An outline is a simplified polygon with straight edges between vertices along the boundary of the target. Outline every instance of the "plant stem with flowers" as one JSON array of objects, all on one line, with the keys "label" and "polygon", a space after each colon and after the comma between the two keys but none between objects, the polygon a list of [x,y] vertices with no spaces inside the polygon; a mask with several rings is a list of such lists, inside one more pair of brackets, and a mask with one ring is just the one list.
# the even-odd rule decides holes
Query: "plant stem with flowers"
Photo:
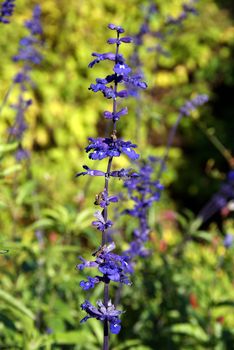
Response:
[{"label": "plant stem with flowers", "polygon": [[82,167],[86,170],[76,175],[104,176],[104,189],[96,197],[94,204],[101,207],[101,211],[99,210],[94,214],[97,220],[92,222],[93,226],[97,228],[102,234],[102,243],[98,250],[93,253],[95,261],[87,261],[81,257],[82,263],[77,266],[79,270],[89,267],[96,267],[101,275],[97,275],[93,277],[88,276],[87,281],[81,281],[80,285],[84,291],[92,288],[100,282],[104,283],[104,300],[97,302],[97,309],[87,299],[80,307],[87,312],[87,316],[80,321],[84,322],[91,318],[95,318],[103,322],[104,328],[104,333],[103,350],[109,350],[109,327],[111,333],[118,334],[121,328],[119,315],[123,312],[116,310],[109,297],[109,285],[111,281],[131,285],[128,276],[131,268],[129,264],[130,257],[127,254],[123,255],[118,255],[111,252],[115,249],[115,242],[109,241],[108,230],[113,224],[108,218],[108,204],[119,202],[118,196],[109,196],[109,181],[111,177],[123,179],[139,176],[129,169],[112,170],[112,163],[114,158],[119,156],[123,153],[133,160],[137,160],[139,156],[135,151],[136,145],[128,141],[124,141],[117,138],[117,123],[121,117],[127,114],[127,108],[117,109],[117,98],[124,98],[128,96],[127,90],[118,90],[121,83],[134,85],[144,89],[148,86],[137,76],[131,75],[131,69],[125,62],[125,60],[119,52],[120,45],[123,43],[129,43],[132,41],[130,37],[120,37],[124,32],[124,28],[109,23],[108,28],[116,31],[116,38],[110,38],[107,43],[116,45],[115,53],[106,53],[102,54],[96,53],[91,54],[96,58],[89,65],[90,68],[101,61],[106,60],[114,61],[113,74],[108,75],[103,79],[96,79],[96,84],[91,84],[89,89],[95,92],[102,92],[103,96],[108,99],[112,99],[112,111],[105,111],[103,114],[106,119],[112,120],[113,124],[113,128],[110,137],[100,138],[89,138],[90,143],[86,148],[86,152],[89,153],[89,158],[93,160],[101,160],[108,157],[108,162],[106,172],[91,169],[85,165]]}]

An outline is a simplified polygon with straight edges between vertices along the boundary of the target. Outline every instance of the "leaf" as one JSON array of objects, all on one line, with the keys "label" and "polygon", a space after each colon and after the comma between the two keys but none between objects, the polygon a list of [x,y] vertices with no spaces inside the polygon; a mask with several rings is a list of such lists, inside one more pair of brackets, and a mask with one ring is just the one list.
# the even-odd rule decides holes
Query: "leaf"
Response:
[{"label": "leaf", "polygon": [[210,307],[218,307],[229,306],[234,307],[234,300],[222,300],[224,301],[214,302],[210,305],[212,306]]},{"label": "leaf", "polygon": [[113,350],[132,350],[136,349],[141,350],[151,350],[152,348],[143,345],[140,340],[135,339],[131,339],[121,343],[121,344],[113,348]]},{"label": "leaf", "polygon": [[5,303],[4,306],[8,305],[11,307],[12,307],[28,317],[33,320],[35,319],[35,317],[31,310],[26,307],[23,303],[8,293],[2,290],[0,290],[0,300],[1,300]]},{"label": "leaf", "polygon": [[208,242],[211,242],[212,240],[212,235],[205,231],[197,231],[193,233],[192,236],[195,237],[200,238]]},{"label": "leaf", "polygon": [[0,144],[0,156],[1,156],[5,153],[13,151],[17,149],[18,143],[16,142],[8,144]]},{"label": "leaf", "polygon": [[198,218],[194,220],[193,220],[190,225],[190,233],[192,234],[196,232],[198,230],[202,223],[202,219]]},{"label": "leaf", "polygon": [[46,228],[50,228],[54,226],[54,221],[52,219],[44,218],[42,219],[40,219],[36,221],[36,222],[32,224],[31,228],[34,229]]},{"label": "leaf", "polygon": [[23,167],[19,164],[16,164],[6,169],[1,172],[0,173],[0,177],[4,177],[9,175],[13,173],[21,170],[22,168]]},{"label": "leaf", "polygon": [[178,334],[184,334],[191,337],[195,338],[200,341],[205,342],[207,342],[209,339],[208,335],[205,332],[199,325],[194,325],[186,323],[178,323],[180,324],[175,324],[170,327],[170,331],[173,333]]},{"label": "leaf", "polygon": [[18,194],[16,199],[16,203],[19,205],[23,204],[27,198],[30,198],[30,201],[33,197],[35,200],[35,196],[33,195],[33,191],[35,187],[35,183],[33,181],[29,181],[27,182],[19,188]]},{"label": "leaf", "polygon": [[[55,344],[71,345],[78,344],[83,344],[87,343],[87,331],[82,331],[76,331],[64,332],[52,334],[54,341]],[[88,337],[89,343],[92,342],[92,336],[90,333]]]}]

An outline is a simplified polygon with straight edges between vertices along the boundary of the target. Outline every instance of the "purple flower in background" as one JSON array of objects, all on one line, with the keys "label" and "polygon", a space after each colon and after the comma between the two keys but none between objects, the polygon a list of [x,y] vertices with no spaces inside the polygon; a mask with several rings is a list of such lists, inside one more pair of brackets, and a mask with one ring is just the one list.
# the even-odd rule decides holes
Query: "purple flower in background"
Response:
[{"label": "purple flower in background", "polygon": [[223,243],[224,247],[228,249],[229,248],[233,245],[234,240],[234,236],[231,234],[226,234],[225,239],[224,237]]},{"label": "purple flower in background", "polygon": [[226,181],[221,184],[219,190],[213,195],[209,201],[200,211],[198,215],[199,217],[202,221],[204,223],[208,220],[214,215],[219,212],[226,207],[228,210],[231,203],[234,199],[234,173],[232,170],[228,172],[227,176]]},{"label": "purple flower in background", "polygon": [[25,113],[28,108],[32,103],[31,99],[29,100],[24,97],[25,92],[28,90],[28,85],[32,86],[32,81],[30,75],[35,63],[36,65],[41,64],[42,56],[38,50],[38,46],[41,46],[41,42],[38,36],[42,35],[42,27],[40,22],[41,10],[39,5],[36,5],[33,10],[33,14],[30,20],[25,21],[25,26],[30,33],[29,35],[20,40],[20,47],[17,55],[13,57],[13,62],[23,62],[23,65],[20,71],[14,76],[13,82],[19,86],[20,92],[18,99],[18,103],[12,106],[16,111],[16,115],[14,125],[11,127],[9,129],[10,138],[19,141],[19,147],[17,151],[15,156],[17,161],[21,161],[29,157],[29,152],[23,149],[22,142],[24,134],[27,128],[27,125],[25,119]]},{"label": "purple flower in background", "polygon": [[15,0],[5,0],[0,6],[0,22],[6,24],[10,23],[8,18],[12,16],[15,6]]},{"label": "purple flower in background", "polygon": [[188,14],[197,15],[198,13],[197,9],[194,7],[194,3],[198,1],[194,0],[190,0],[190,2],[182,4],[182,12],[177,16],[179,17],[168,16],[167,20],[167,24],[177,25],[181,25],[186,18],[187,20]]},{"label": "purple flower in background", "polygon": [[194,110],[198,107],[206,103],[209,99],[209,97],[205,94],[202,94],[198,95],[194,98],[193,99],[188,101],[180,108],[180,112],[182,115],[189,116],[193,110]]},{"label": "purple flower in background", "polygon": [[40,18],[41,16],[41,9],[40,5],[35,5],[33,12],[33,16],[32,19],[25,21],[25,26],[31,33],[31,35],[42,35],[43,32]]},{"label": "purple flower in background", "polygon": [[154,170],[152,165],[156,160],[150,156],[147,161],[141,162],[139,165],[138,177],[134,177],[129,179],[125,181],[124,186],[127,188],[129,197],[133,201],[134,205],[132,209],[126,209],[123,213],[128,215],[137,219],[138,223],[137,228],[133,232],[132,242],[130,243],[129,248],[125,253],[129,256],[130,260],[129,265],[131,265],[131,274],[134,270],[133,267],[134,261],[136,256],[145,257],[149,255],[149,251],[145,248],[145,244],[149,238],[149,234],[150,230],[148,221],[149,209],[153,204],[153,203],[158,201],[160,197],[160,193],[163,187],[159,182],[153,179]]},{"label": "purple flower in background", "polygon": [[38,45],[41,45],[41,41],[36,37],[42,35],[42,28],[40,20],[41,13],[41,9],[39,5],[37,5],[34,7],[32,19],[25,21],[25,26],[28,30],[30,34],[22,39],[21,38],[20,45],[20,46],[18,54],[13,57],[13,61],[17,62],[20,61],[25,61],[25,64],[29,65],[34,64],[40,64],[42,60],[42,56],[38,50]]}]

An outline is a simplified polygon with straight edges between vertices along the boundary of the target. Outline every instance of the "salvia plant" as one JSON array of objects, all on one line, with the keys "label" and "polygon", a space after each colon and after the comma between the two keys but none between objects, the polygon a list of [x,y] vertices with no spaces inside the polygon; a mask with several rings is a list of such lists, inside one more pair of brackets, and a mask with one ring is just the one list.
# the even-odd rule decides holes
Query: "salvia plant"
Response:
[{"label": "salvia plant", "polygon": [[[144,73],[143,68],[144,64],[141,58],[141,54],[140,53],[142,49],[147,49],[148,53],[152,52],[155,53],[154,63],[155,62],[154,70],[158,69],[158,64],[160,56],[168,57],[172,56],[170,52],[166,47],[168,39],[174,36],[175,38],[176,29],[181,28],[186,19],[188,19],[190,15],[198,15],[198,12],[195,6],[196,0],[191,0],[182,4],[181,10],[178,16],[174,17],[168,14],[165,19],[160,10],[160,6],[152,1],[148,1],[147,5],[142,7],[144,15],[138,31],[133,35],[134,47],[132,55],[130,57],[130,61],[134,71],[142,79],[144,79]],[[138,101],[135,112],[136,120],[136,125],[141,123],[143,111],[142,106],[140,90],[133,86],[128,89],[129,94],[135,97]],[[156,30],[152,27],[152,22],[156,17],[160,27]],[[138,128],[136,128],[136,139],[139,143],[140,134]],[[146,39],[151,37],[151,45],[146,48]]]},{"label": "salvia plant", "polygon": [[124,210],[123,213],[137,220],[137,224],[132,234],[132,240],[129,245],[129,249],[125,252],[130,256],[131,268],[132,266],[132,273],[134,269],[134,264],[137,257],[145,257],[149,256],[150,252],[145,246],[149,239],[150,229],[148,220],[150,207],[152,207],[153,203],[159,200],[161,191],[164,187],[158,182],[160,181],[154,179],[155,175],[154,167],[158,159],[150,156],[147,160],[140,161],[138,165],[139,169],[139,176],[128,179],[125,180],[124,185],[128,192],[129,198],[132,200],[134,204],[133,208]]},{"label": "salvia plant", "polygon": [[158,181],[160,179],[162,174],[165,169],[165,166],[168,159],[170,149],[172,145],[175,136],[179,125],[183,117],[189,117],[194,110],[200,106],[204,105],[208,100],[210,98],[205,94],[198,94],[197,96],[192,99],[186,101],[180,109],[176,120],[169,133],[166,146],[164,155],[161,162],[160,161],[160,165],[157,177]]},{"label": "salvia plant", "polygon": [[88,290],[100,283],[104,283],[104,296],[103,301],[97,301],[97,307],[93,306],[88,299],[80,307],[88,314],[80,322],[84,322],[91,318],[95,318],[103,322],[104,328],[104,335],[103,350],[109,349],[109,328],[111,333],[115,334],[119,333],[121,326],[120,315],[122,312],[116,309],[110,298],[109,291],[109,284],[112,282],[130,285],[131,284],[128,276],[131,271],[130,258],[129,254],[118,255],[112,251],[115,249],[115,243],[109,240],[108,230],[114,223],[108,218],[108,206],[119,201],[118,196],[109,194],[109,183],[111,178],[117,178],[121,179],[132,178],[136,178],[140,175],[130,169],[113,170],[112,167],[113,160],[123,154],[127,155],[132,160],[136,160],[140,157],[135,151],[136,145],[129,141],[125,141],[119,138],[117,134],[117,123],[128,111],[126,107],[119,109],[118,105],[118,101],[128,97],[128,91],[120,87],[123,85],[132,85],[144,89],[148,86],[136,75],[131,75],[131,68],[127,65],[123,56],[120,52],[120,46],[124,43],[129,43],[133,40],[127,36],[122,36],[124,29],[120,26],[109,24],[108,28],[116,32],[116,37],[108,39],[108,44],[115,45],[115,53],[108,52],[101,54],[96,52],[92,54],[94,59],[88,66],[92,68],[101,61],[108,60],[113,62],[113,72],[102,79],[97,78],[95,84],[91,84],[89,89],[95,92],[101,92],[105,98],[112,100],[112,110],[103,112],[104,118],[112,121],[112,131],[110,137],[89,138],[89,144],[86,148],[86,152],[89,153],[89,158],[93,160],[100,160],[107,159],[107,167],[106,171],[94,170],[85,165],[83,167],[85,171],[77,174],[77,176],[85,175],[96,176],[102,176],[104,179],[104,189],[96,196],[94,204],[101,208],[94,213],[95,219],[91,224],[102,233],[101,246],[93,253],[94,261],[87,261],[81,257],[81,263],[77,266],[79,270],[92,267],[98,269],[98,274],[94,277],[88,277],[87,281],[81,281],[80,285],[83,290]]},{"label": "salvia plant", "polygon": [[15,76],[13,80],[13,85],[18,85],[20,91],[17,103],[11,106],[15,109],[16,113],[14,124],[9,130],[9,136],[10,140],[17,141],[19,145],[15,156],[18,161],[28,158],[29,154],[27,150],[24,149],[22,143],[24,134],[27,128],[27,124],[25,118],[25,113],[26,111],[32,103],[32,99],[29,99],[25,96],[28,91],[28,88],[34,84],[31,78],[31,72],[34,66],[40,64],[42,60],[42,56],[40,52],[40,47],[42,43],[40,38],[42,34],[42,28],[40,19],[41,13],[41,9],[39,5],[36,5],[34,8],[32,18],[29,20],[25,21],[25,26],[29,32],[29,34],[20,40],[20,46],[17,54],[13,58],[13,62],[22,62],[22,66],[19,72]]}]

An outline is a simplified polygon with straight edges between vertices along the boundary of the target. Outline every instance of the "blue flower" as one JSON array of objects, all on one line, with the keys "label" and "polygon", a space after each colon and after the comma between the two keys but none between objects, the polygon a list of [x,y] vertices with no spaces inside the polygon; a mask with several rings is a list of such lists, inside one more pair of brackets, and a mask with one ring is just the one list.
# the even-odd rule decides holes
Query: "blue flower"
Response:
[{"label": "blue flower", "polygon": [[114,224],[109,220],[105,221],[105,220],[103,216],[100,211],[96,211],[94,215],[98,220],[93,221],[92,224],[94,226],[99,230],[102,231],[104,231],[111,227]]},{"label": "blue flower", "polygon": [[110,23],[108,26],[109,29],[114,30],[115,30],[119,33],[124,33],[124,29],[120,26],[116,26],[116,25]]},{"label": "blue flower", "polygon": [[118,196],[108,196],[107,190],[105,188],[100,194],[96,196],[96,200],[95,200],[94,204],[99,205],[103,208],[107,207],[110,203],[114,203],[118,202]]},{"label": "blue flower", "polygon": [[113,53],[105,53],[101,54],[97,53],[92,53],[92,56],[97,57],[93,61],[89,63],[88,67],[91,68],[96,64],[100,62],[100,61],[107,60],[115,61],[116,57],[117,56]]},{"label": "blue flower", "polygon": [[114,69],[113,69],[116,74],[123,75],[127,75],[131,72],[131,68],[126,64],[122,63],[121,65],[121,63],[117,63],[114,67]]},{"label": "blue flower", "polygon": [[76,174],[76,177],[78,177],[82,175],[85,176],[83,175],[98,176],[105,176],[105,173],[103,171],[95,170],[90,169],[88,166],[84,165],[83,167],[86,171],[85,172],[81,172]]},{"label": "blue flower", "polygon": [[93,277],[95,278],[89,277],[88,276],[88,281],[84,281],[84,280],[79,283],[81,284],[79,284],[82,289],[84,290],[88,290],[94,288],[95,284],[99,283],[100,281],[98,277]]},{"label": "blue flower", "polygon": [[110,328],[111,333],[116,334],[120,333],[121,327],[121,322],[119,318],[119,316],[122,312],[118,310],[116,310],[114,305],[109,300],[107,307],[100,301],[97,301],[97,308],[92,305],[87,299],[85,302],[81,304],[81,307],[88,315],[85,317],[80,321],[81,323],[85,322],[90,318],[95,318],[98,320],[103,321],[107,320],[109,322]]},{"label": "blue flower", "polygon": [[129,158],[135,160],[139,158],[139,155],[132,149],[138,147],[134,144],[133,144],[129,141],[124,141],[120,139],[114,140],[112,139],[114,138],[99,138],[95,139],[93,138],[89,138],[90,144],[86,147],[86,151],[88,154],[91,150],[92,151],[89,155],[89,158],[94,160],[99,159],[99,160],[103,159],[107,157],[119,157],[122,153],[126,154]]},{"label": "blue flower", "polygon": [[130,37],[123,37],[121,38],[111,38],[107,40],[108,45],[109,44],[113,44],[120,45],[122,43],[130,43],[134,40]]},{"label": "blue flower", "polygon": [[[78,270],[83,270],[84,268],[97,267],[99,271],[104,275],[102,276],[96,276],[96,283],[103,281],[107,283],[111,281],[118,282],[130,285],[131,283],[129,280],[128,275],[131,270],[129,263],[129,256],[125,254],[126,255],[121,255],[115,254],[111,252],[115,247],[114,241],[108,245],[104,245],[92,254],[96,257],[95,261],[89,262],[82,258],[80,258],[83,264],[77,265]],[[84,287],[85,285],[83,282],[82,284]]]},{"label": "blue flower", "polygon": [[113,121],[114,122],[119,120],[121,116],[125,115],[129,112],[128,111],[127,107],[124,108],[117,112],[113,113],[113,112],[106,111],[105,110],[103,114],[106,119],[112,119]]}]

